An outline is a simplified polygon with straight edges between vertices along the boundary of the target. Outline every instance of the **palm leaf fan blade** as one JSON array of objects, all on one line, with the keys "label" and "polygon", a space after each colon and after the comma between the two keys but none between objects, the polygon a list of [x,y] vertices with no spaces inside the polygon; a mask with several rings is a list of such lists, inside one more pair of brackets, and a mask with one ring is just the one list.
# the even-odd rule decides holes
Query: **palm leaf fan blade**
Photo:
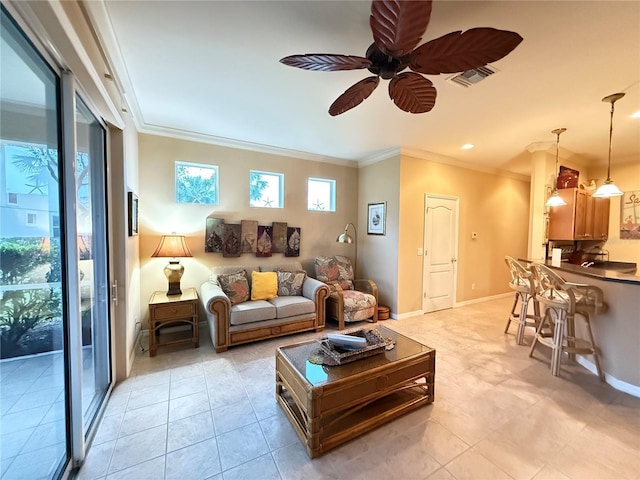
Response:
[{"label": "palm leaf fan blade", "polygon": [[409,67],[414,71],[425,74],[455,73],[480,67],[503,58],[517,47],[523,39],[520,35],[514,32],[489,28],[474,28],[463,32],[459,31],[453,32],[426,43],[414,50],[411,55]]},{"label": "palm leaf fan blade", "polygon": [[343,113],[353,108],[363,102],[367,98],[368,98],[378,85],[379,83],[379,76],[371,76],[359,81],[348,89],[333,102],[329,109],[330,115],[335,116]]},{"label": "palm leaf fan blade", "polygon": [[293,55],[282,58],[280,62],[286,65],[312,71],[335,71],[361,69],[369,67],[372,63],[369,59],[359,56],[332,54],[304,54],[302,55]]},{"label": "palm leaf fan blade", "polygon": [[405,72],[393,78],[389,85],[389,94],[391,98],[398,107],[403,110],[410,113],[424,113],[428,112],[434,107],[437,94],[437,92],[431,81],[418,74],[409,72]]},{"label": "palm leaf fan blade", "polygon": [[400,57],[411,52],[420,41],[426,29],[430,19],[432,4],[431,0],[408,1],[386,0],[373,0],[371,8],[370,25],[375,42],[379,49],[390,56]]}]

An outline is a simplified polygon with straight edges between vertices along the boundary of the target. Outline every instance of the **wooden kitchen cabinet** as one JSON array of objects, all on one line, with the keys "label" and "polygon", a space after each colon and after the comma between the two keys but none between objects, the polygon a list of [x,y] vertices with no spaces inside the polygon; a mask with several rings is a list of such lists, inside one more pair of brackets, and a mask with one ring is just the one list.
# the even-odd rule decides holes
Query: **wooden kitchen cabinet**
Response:
[{"label": "wooden kitchen cabinet", "polygon": [[610,206],[610,198],[597,198],[591,197],[591,199],[594,203],[593,214],[593,239],[607,239],[608,237],[609,224]]},{"label": "wooden kitchen cabinet", "polygon": [[609,198],[594,198],[588,191],[575,188],[557,190],[567,204],[566,206],[550,207],[548,240],[573,240],[606,239],[608,235],[609,209]]}]

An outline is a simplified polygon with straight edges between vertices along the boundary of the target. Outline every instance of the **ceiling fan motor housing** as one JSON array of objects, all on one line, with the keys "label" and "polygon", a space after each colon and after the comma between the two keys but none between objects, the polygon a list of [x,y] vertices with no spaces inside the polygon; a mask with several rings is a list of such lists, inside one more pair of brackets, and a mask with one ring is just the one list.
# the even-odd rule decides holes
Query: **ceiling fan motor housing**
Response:
[{"label": "ceiling fan motor housing", "polygon": [[393,78],[398,73],[407,68],[409,61],[409,55],[399,58],[388,55],[382,52],[376,44],[373,42],[366,52],[366,58],[370,60],[372,65],[367,69],[372,73],[379,76],[384,79],[388,80]]}]

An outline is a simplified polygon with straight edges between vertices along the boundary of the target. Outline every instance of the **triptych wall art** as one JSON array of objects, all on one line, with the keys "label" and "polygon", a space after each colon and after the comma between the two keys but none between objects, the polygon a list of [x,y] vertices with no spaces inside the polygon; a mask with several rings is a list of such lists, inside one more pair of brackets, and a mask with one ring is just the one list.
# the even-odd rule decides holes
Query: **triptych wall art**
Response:
[{"label": "triptych wall art", "polygon": [[243,220],[238,224],[225,223],[224,219],[211,217],[207,217],[205,232],[205,252],[222,253],[223,257],[238,257],[245,253],[253,254],[257,257],[271,257],[273,253],[282,253],[287,257],[298,257],[300,253],[301,227],[289,227],[286,222],[274,222],[270,225],[259,225],[257,221],[251,220]]}]

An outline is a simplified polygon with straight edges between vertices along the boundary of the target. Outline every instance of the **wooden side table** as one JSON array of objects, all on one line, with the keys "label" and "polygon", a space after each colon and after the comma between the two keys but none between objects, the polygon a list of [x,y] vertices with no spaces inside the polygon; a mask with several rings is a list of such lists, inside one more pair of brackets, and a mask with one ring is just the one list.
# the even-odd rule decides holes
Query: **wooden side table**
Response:
[{"label": "wooden side table", "polygon": [[[149,301],[149,355],[154,357],[159,346],[177,345],[193,343],[195,348],[199,348],[198,311],[198,296],[195,288],[187,288],[183,290],[181,295],[174,295],[168,296],[165,291],[157,291],[153,293]],[[164,327],[181,325],[189,325],[191,329],[191,336],[187,338],[170,339],[160,342],[160,329]],[[183,332],[176,332],[176,335]]]}]

